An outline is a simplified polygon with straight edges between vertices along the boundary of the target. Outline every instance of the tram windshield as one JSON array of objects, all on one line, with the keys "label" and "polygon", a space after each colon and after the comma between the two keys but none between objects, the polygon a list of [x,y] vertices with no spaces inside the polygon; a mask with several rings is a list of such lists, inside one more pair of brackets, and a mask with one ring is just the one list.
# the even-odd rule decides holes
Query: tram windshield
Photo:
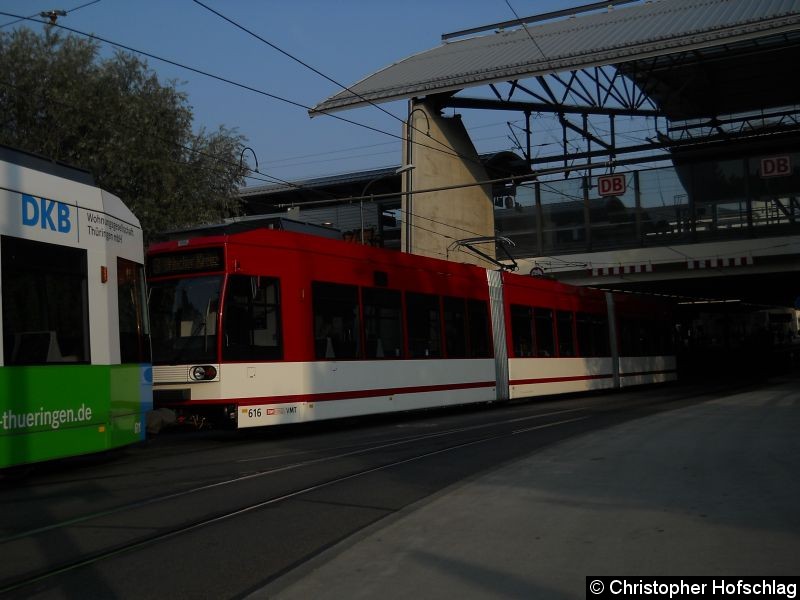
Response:
[{"label": "tram windshield", "polygon": [[153,364],[177,364],[211,362],[217,362],[217,320],[222,276],[206,276],[153,282],[150,286],[150,297],[149,304],[151,327]]}]

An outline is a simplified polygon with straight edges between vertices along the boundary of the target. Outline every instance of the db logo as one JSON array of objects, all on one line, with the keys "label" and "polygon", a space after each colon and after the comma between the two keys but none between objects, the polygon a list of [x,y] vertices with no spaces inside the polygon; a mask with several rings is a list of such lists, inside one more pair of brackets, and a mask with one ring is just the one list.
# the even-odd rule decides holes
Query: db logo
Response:
[{"label": "db logo", "polygon": [[598,190],[600,196],[617,196],[624,195],[626,188],[626,180],[624,174],[617,174],[613,175],[601,176],[597,179]]},{"label": "db logo", "polygon": [[763,158],[760,163],[761,169],[761,178],[788,176],[792,174],[791,160],[789,156],[778,156],[778,157]]}]

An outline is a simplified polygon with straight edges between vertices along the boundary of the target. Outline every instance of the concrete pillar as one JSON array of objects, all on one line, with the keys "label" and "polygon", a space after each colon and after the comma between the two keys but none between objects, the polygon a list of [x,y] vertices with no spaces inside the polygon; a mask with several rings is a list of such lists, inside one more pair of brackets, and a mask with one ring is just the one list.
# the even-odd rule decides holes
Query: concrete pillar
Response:
[{"label": "concrete pillar", "polygon": [[[478,155],[459,116],[443,117],[424,102],[416,103],[412,101],[409,106],[409,121],[411,125],[405,132],[405,138],[414,143],[405,143],[403,163],[415,166],[404,174],[403,182],[401,249],[416,254],[485,266],[488,262],[467,250],[452,247],[454,241],[478,237],[495,235],[491,185],[485,184],[431,192],[406,194],[409,189],[413,191],[474,183],[488,180],[488,175],[478,159]],[[494,257],[495,251],[493,242],[475,246],[484,253]]]}]

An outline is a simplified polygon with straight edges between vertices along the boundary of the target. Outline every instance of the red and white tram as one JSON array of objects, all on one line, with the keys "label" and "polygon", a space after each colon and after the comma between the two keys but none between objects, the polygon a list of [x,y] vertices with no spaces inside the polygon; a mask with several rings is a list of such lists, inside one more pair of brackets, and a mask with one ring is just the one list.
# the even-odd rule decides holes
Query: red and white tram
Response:
[{"label": "red and white tram", "polygon": [[677,376],[665,308],[645,298],[613,294],[451,262],[394,252],[309,235],[261,228],[243,232],[158,243],[150,248],[148,260],[155,406],[249,427],[508,399],[669,381]]}]

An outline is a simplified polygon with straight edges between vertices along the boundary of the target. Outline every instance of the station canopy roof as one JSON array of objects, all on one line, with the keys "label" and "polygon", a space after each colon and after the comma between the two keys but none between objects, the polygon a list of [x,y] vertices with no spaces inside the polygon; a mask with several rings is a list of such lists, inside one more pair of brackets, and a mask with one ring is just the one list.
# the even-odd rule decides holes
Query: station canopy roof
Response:
[{"label": "station canopy roof", "polygon": [[[800,60],[800,0],[661,0],[632,4],[497,32],[449,41],[386,67],[324,101],[310,111],[311,115],[397,100],[452,93],[468,88],[590,68],[613,66],[633,82],[651,99],[660,113],[674,121],[798,104],[793,73]],[[613,5],[613,0],[595,5]]]}]

